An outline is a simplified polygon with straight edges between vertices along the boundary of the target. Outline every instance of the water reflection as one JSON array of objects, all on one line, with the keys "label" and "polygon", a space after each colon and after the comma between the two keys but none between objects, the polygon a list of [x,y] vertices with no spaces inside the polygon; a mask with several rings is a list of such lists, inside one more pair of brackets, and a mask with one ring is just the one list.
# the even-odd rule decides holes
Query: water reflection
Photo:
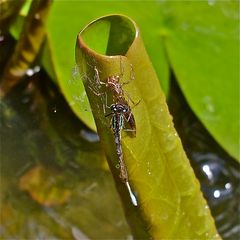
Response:
[{"label": "water reflection", "polygon": [[237,166],[231,159],[222,159],[219,155],[211,153],[193,153],[192,155],[193,163],[196,174],[201,181],[201,187],[204,194],[211,208],[211,210],[215,218],[218,229],[224,239],[236,239],[240,232],[240,225],[238,221],[239,211],[239,202],[240,184],[239,186],[240,175],[238,171]]},{"label": "water reflection", "polygon": [[238,185],[236,181],[239,177],[237,173],[232,167],[231,165],[217,155],[212,153],[193,153],[192,158],[196,162],[195,166],[195,170],[197,175],[201,180],[201,185],[205,195],[212,204],[219,201],[223,201],[227,199],[231,199],[233,196],[233,192],[235,192]]},{"label": "water reflection", "polygon": [[213,194],[215,198],[219,198],[220,196],[220,191],[219,190],[215,190]]},{"label": "water reflection", "polygon": [[211,171],[209,166],[207,165],[203,165],[202,169],[206,175],[208,177],[209,181],[213,181],[213,175],[212,171]]}]

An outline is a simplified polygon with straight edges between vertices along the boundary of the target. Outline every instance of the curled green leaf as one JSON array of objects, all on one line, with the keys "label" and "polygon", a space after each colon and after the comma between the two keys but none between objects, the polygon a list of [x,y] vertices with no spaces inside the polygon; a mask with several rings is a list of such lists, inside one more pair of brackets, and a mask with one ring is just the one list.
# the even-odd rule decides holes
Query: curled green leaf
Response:
[{"label": "curled green leaf", "polygon": [[[151,237],[155,239],[220,239],[207,204],[201,193],[199,183],[184,152],[181,141],[174,128],[171,115],[169,113],[165,98],[154,70],[142,42],[139,30],[135,23],[127,17],[119,15],[111,15],[96,20],[83,29],[78,36],[76,48],[76,60],[81,76],[84,76],[84,83],[103,148],[105,152],[119,192],[124,204],[126,215],[135,237],[143,239]],[[121,82],[128,82],[133,71],[134,80],[124,86],[124,91],[128,93],[135,102],[141,100],[140,104],[132,109],[136,122],[137,133],[135,138],[126,132],[122,133],[122,141],[124,160],[128,170],[130,185],[137,198],[137,207],[132,205],[126,188],[119,178],[119,171],[116,167],[118,160],[112,131],[109,127],[110,119],[105,116],[102,99],[93,91],[92,87],[97,86],[95,69],[98,70],[101,81],[106,81],[107,77],[122,74]],[[111,96],[109,89],[105,89],[107,96]]]}]

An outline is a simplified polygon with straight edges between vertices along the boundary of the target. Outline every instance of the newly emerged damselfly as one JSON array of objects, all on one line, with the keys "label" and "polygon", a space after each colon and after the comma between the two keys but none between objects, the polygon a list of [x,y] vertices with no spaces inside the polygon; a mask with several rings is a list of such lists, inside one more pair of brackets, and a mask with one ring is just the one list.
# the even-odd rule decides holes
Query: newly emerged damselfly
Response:
[{"label": "newly emerged damselfly", "polygon": [[[104,116],[107,117],[111,115],[112,115],[111,124],[111,128],[113,132],[114,136],[114,139],[116,147],[116,151],[118,158],[119,161],[120,175],[121,180],[125,183],[129,192],[131,200],[133,204],[133,205],[137,206],[137,201],[135,196],[133,193],[129,184],[128,173],[127,168],[124,161],[122,148],[121,141],[121,132],[124,128],[125,127],[124,123],[129,120],[127,119],[126,118],[126,113],[128,113],[130,109],[129,110],[129,106],[122,103],[113,103],[110,107],[111,112],[108,114]],[[126,129],[124,130],[130,131],[134,131],[131,129]]]},{"label": "newly emerged damselfly", "polygon": [[[127,99],[135,106],[139,104],[140,100],[136,103],[133,101],[127,92],[123,90],[122,86],[129,83],[130,81],[134,79],[132,73],[131,74],[130,79],[128,82],[120,83],[120,79],[121,79],[123,75],[122,70],[122,66],[120,75],[115,75],[109,76],[106,80],[106,82],[102,82],[100,79],[99,72],[96,66],[94,67],[95,75],[95,79],[97,83],[98,87],[98,89],[102,89],[101,88],[100,86],[104,86],[110,90],[112,94],[113,102],[118,103],[120,103],[126,106],[128,106],[128,110],[124,114],[130,127],[133,131],[132,132],[135,136],[136,134],[136,125],[135,120],[128,102],[125,97],[125,95],[127,95]],[[97,94],[100,95],[103,93],[99,92]],[[131,68],[131,73],[132,71],[132,69]],[[95,93],[96,94],[96,91],[94,91]]]},{"label": "newly emerged damselfly", "polygon": [[[121,131],[123,130],[132,132],[135,137],[136,135],[136,125],[132,110],[129,104],[129,100],[133,105],[134,108],[140,101],[135,104],[127,93],[123,90],[122,86],[128,83],[120,83],[123,74],[118,75],[114,75],[107,77],[106,82],[100,81],[99,71],[95,65],[92,69],[95,73],[94,78],[85,78],[88,83],[88,88],[94,95],[99,96],[103,106],[103,111],[105,116],[111,116],[111,127],[113,134],[116,148],[116,152],[118,159],[118,165],[120,173],[120,178],[124,184],[125,183],[127,188],[129,192],[132,203],[136,206],[137,205],[137,201],[132,191],[130,186],[128,176],[128,172],[124,160],[123,152],[121,142]],[[109,96],[112,98],[110,108],[108,105],[108,100]],[[110,113],[106,115],[106,108],[110,109]],[[98,108],[101,108],[98,103]],[[105,102],[103,101],[105,97]]]},{"label": "newly emerged damselfly", "polygon": [[129,110],[128,106],[121,103],[115,103],[110,106],[111,111],[109,114],[105,115],[106,117],[112,115],[111,124],[111,128],[113,132],[116,146],[116,150],[119,161],[120,171],[120,177],[124,183],[128,181],[128,175],[126,167],[123,159],[123,155],[121,143],[121,132],[124,127],[124,122],[126,119],[125,115]]}]

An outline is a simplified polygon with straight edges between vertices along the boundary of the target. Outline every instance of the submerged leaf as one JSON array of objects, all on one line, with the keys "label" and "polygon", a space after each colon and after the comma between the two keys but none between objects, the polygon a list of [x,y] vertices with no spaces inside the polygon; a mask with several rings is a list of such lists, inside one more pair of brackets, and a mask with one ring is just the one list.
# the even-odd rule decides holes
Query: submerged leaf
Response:
[{"label": "submerged leaf", "polygon": [[[113,15],[98,19],[90,24],[79,34],[76,49],[76,59],[80,73],[86,76],[84,84],[93,112],[98,132],[121,197],[125,206],[127,216],[133,232],[136,238],[146,238],[150,236],[156,239],[166,238],[171,239],[181,238],[186,239],[203,238],[216,239],[220,238],[216,231],[215,226],[208,207],[200,191],[200,187],[182,147],[181,142],[175,130],[165,101],[165,97],[160,87],[159,82],[150,62],[142,42],[138,28],[130,19],[120,15]],[[121,67],[123,70],[122,83],[129,81],[133,69],[134,80],[124,86],[124,90],[136,101],[141,99],[141,103],[132,110],[136,121],[137,135],[134,139],[128,133],[123,133],[122,140],[124,160],[127,167],[131,186],[137,198],[138,208],[131,205],[127,189],[119,178],[119,172],[115,167],[118,162],[113,134],[109,127],[110,119],[104,116],[101,98],[92,91],[92,86],[97,86],[95,69],[98,69],[101,81],[105,81],[108,76],[121,74]],[[95,31],[99,33],[97,39],[108,39],[108,41],[103,40],[102,43],[108,43],[107,47],[91,45],[96,37]],[[106,31],[98,31],[104,27]]]},{"label": "submerged leaf", "polygon": [[2,75],[3,80],[0,86],[0,97],[4,97],[24,76],[27,70],[31,65],[34,61],[39,53],[39,51],[45,38],[45,25],[50,7],[51,0],[36,0],[31,3],[28,15],[24,20],[23,27],[20,34],[18,41],[15,47],[14,52],[11,57],[8,61],[7,65],[4,70],[3,77]]},{"label": "submerged leaf", "polygon": [[60,205],[67,202],[71,195],[70,189],[64,188],[63,185],[65,179],[63,174],[60,172],[54,171],[50,169],[46,169],[41,166],[36,166],[30,170],[24,175],[20,179],[19,186],[21,190],[26,191],[30,194],[33,199],[39,203],[45,206],[53,206]]}]

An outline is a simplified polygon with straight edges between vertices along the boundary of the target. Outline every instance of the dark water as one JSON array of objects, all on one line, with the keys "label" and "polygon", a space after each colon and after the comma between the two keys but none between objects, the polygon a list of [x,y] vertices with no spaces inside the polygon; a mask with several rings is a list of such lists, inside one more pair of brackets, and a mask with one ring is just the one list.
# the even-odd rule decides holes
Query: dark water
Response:
[{"label": "dark water", "polygon": [[216,142],[207,131],[191,110],[188,105],[178,86],[174,76],[172,76],[171,87],[171,91],[168,99],[170,111],[173,116],[175,126],[182,140],[186,152],[190,160],[196,175],[200,181],[202,190],[204,195],[207,200],[216,223],[219,232],[223,239],[240,239],[240,220],[239,222],[240,210],[239,204],[240,196],[240,179],[239,164],[224,151]]}]

